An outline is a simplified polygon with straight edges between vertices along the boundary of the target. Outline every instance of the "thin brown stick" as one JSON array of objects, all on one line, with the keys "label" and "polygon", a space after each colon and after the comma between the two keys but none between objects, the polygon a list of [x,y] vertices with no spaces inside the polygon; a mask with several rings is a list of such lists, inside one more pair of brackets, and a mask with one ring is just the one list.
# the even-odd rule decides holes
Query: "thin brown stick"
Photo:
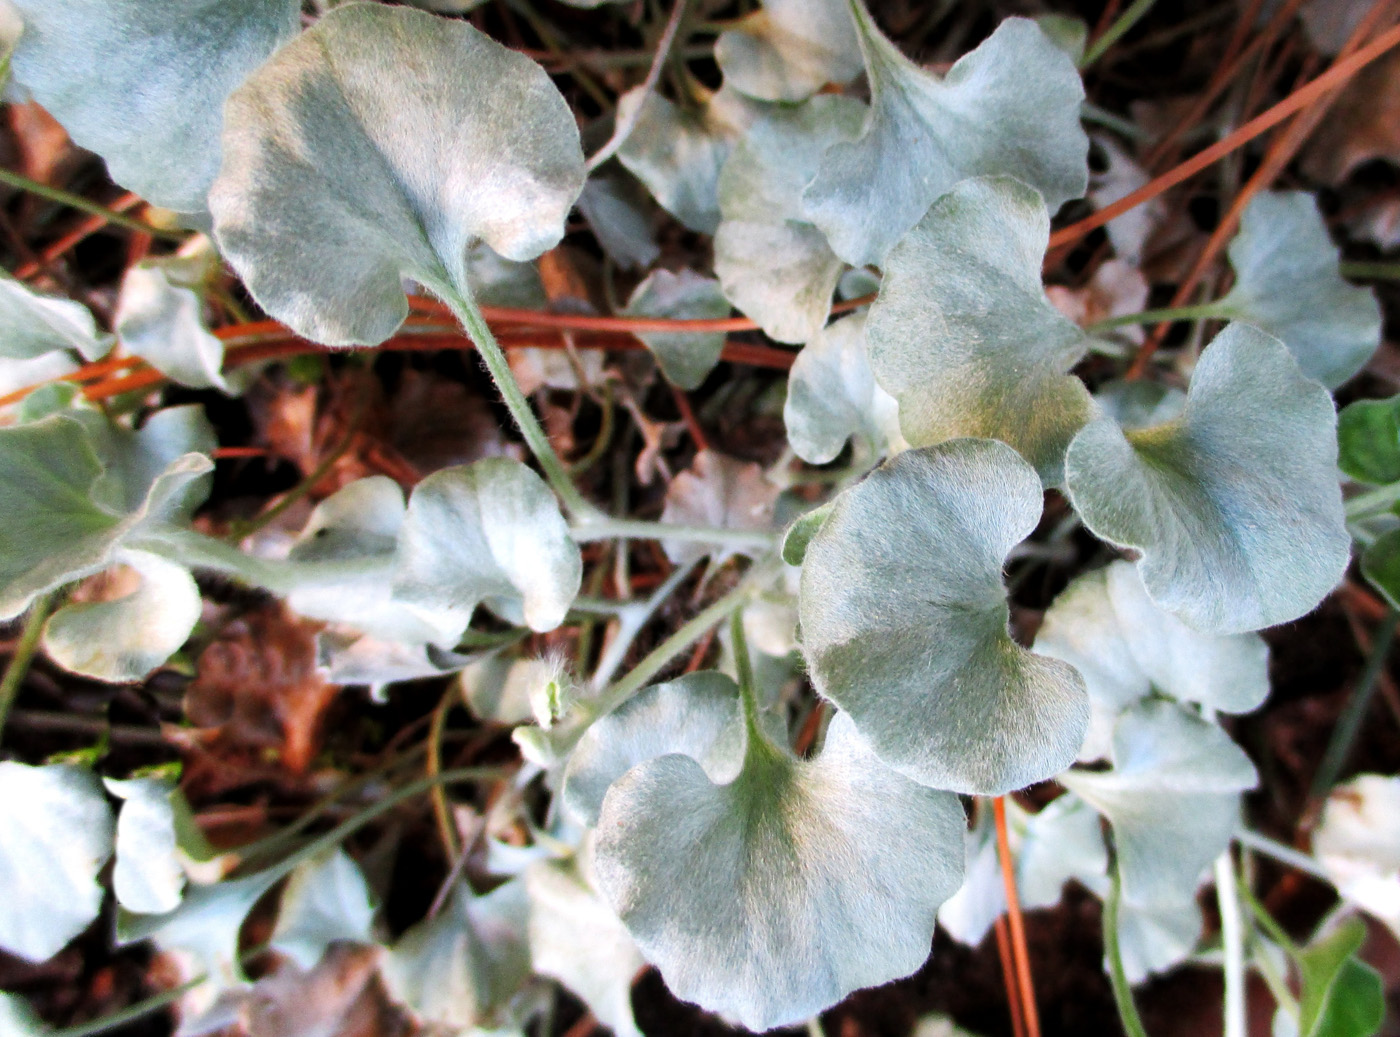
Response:
[{"label": "thin brown stick", "polygon": [[1009,933],[1005,915],[998,915],[994,924],[996,940],[1003,978],[1007,994],[1007,1001],[1011,1016],[1012,1028],[1014,1037],[1025,1037],[1025,1026]]}]

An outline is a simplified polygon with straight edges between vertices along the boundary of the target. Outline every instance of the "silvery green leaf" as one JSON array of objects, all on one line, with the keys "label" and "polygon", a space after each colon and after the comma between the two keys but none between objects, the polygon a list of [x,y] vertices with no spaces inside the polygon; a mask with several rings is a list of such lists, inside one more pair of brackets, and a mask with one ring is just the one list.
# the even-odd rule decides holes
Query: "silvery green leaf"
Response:
[{"label": "silvery green leaf", "polygon": [[547,302],[547,297],[537,266],[532,262],[522,262],[506,259],[494,251],[483,241],[475,241],[467,248],[465,261],[466,277],[473,297],[479,304],[524,309],[543,309]]},{"label": "silvery green leaf", "polygon": [[529,978],[530,962],[526,931],[529,907],[523,882],[517,878],[480,897],[460,882],[440,912],[410,929],[388,953],[381,969],[390,993],[404,1004],[423,1022],[451,1028],[487,1027],[503,1022],[507,1005]]},{"label": "silvery green leaf", "polygon": [[48,619],[43,635],[44,650],[56,663],[73,672],[108,682],[140,681],[165,662],[183,645],[202,613],[201,593],[187,568],[147,552],[123,550],[115,554],[112,560],[129,568],[140,581],[133,592],[111,600],[66,603]]},{"label": "silvery green leaf", "polygon": [[150,938],[160,950],[187,959],[191,976],[206,976],[206,982],[200,986],[194,1007],[201,1011],[210,1007],[221,992],[247,982],[239,961],[239,933],[247,916],[256,904],[284,875],[279,868],[272,868],[238,879],[226,879],[212,884],[187,886],[183,900],[173,911],[162,914],[138,914],[120,911],[117,922],[117,942],[121,946]]},{"label": "silvery green leaf", "polygon": [[[714,319],[730,316],[730,304],[721,290],[719,282],[685,269],[676,274],[662,268],[647,276],[633,291],[623,312],[631,316],[679,319]],[[638,333],[638,336],[652,353],[666,378],[681,389],[690,390],[697,389],[718,362],[726,337],[724,332],[674,333]]]},{"label": "silvery green leaf", "polygon": [[1050,40],[1078,65],[1085,51],[1089,29],[1088,25],[1080,18],[1072,16],[1055,14],[1041,14],[1033,19]]},{"label": "silvery green leaf", "polygon": [[1329,393],[1302,373],[1282,342],[1248,325],[1229,325],[1204,352],[1194,372],[1182,417],[1167,424],[1125,432],[1110,418],[1097,419],[1077,435],[1066,456],[1067,491],[1087,527],[1104,540],[1140,551],[1139,573],[1152,600],[1196,628],[1222,634],[1245,632],[1291,620],[1311,610],[1340,580],[1348,562],[1350,542],[1345,529],[1336,466],[1335,414]]},{"label": "silvery green leaf", "polygon": [[1400,396],[1378,400],[1368,399],[1358,400],[1344,407],[1338,415],[1338,467],[1350,478],[1356,481],[1376,485],[1386,485],[1400,481]]},{"label": "silvery green leaf", "polygon": [[1114,729],[1111,770],[1103,772],[1071,770],[1057,776],[1057,780],[1100,812],[1111,822],[1126,901],[1143,906],[1168,907],[1191,900],[1202,872],[1228,845],[1237,824],[1240,792],[1254,787],[1258,777],[1247,756],[1222,730],[1185,708],[1164,699],[1150,699],[1122,713]]},{"label": "silvery green leaf", "polygon": [[852,98],[825,94],[800,105],[765,109],[735,146],[719,175],[718,196],[722,218],[714,238],[714,267],[727,297],[744,313],[755,320],[769,337],[781,342],[800,343],[810,340],[826,323],[833,293],[845,264],[830,249],[822,232],[806,220],[802,207],[802,191],[816,173],[826,147],[853,138],[859,133],[865,106]]},{"label": "silvery green leaf", "polygon": [[604,252],[622,269],[647,269],[657,260],[661,251],[654,238],[651,216],[656,210],[649,206],[646,195],[637,182],[625,173],[611,171],[616,167],[608,167],[589,178],[578,200],[578,209],[587,221]]},{"label": "silvery green leaf", "polygon": [[618,1037],[642,1037],[632,1013],[631,990],[633,979],[645,963],[624,926],[597,892],[591,865],[591,851],[585,846],[577,856],[562,860],[541,860],[528,868],[524,880],[529,899],[529,941],[532,966],[537,973],[554,978],[580,998],[598,1020]]},{"label": "silvery green leaf", "polygon": [[0,875],[0,888],[6,891],[6,906],[0,913],[0,949],[35,963],[50,959],[98,916],[104,891],[96,877],[112,852],[113,820],[100,782],[90,771],[69,765],[32,766],[12,761],[0,762]]},{"label": "silvery green leaf", "polygon": [[789,373],[788,391],[784,406],[784,420],[790,445],[798,456],[811,464],[825,464],[835,459],[852,436],[862,448],[877,456],[903,448],[906,444],[899,425],[899,409],[896,400],[877,384],[869,363],[865,313],[854,313],[822,329],[799,353]]},{"label": "silvery green leaf", "polygon": [[1394,821],[1400,814],[1400,777],[1364,773],[1331,791],[1313,839],[1313,852],[1342,897],[1384,923],[1394,933],[1400,936],[1400,829]]},{"label": "silvery green leaf", "polygon": [[334,626],[316,634],[317,666],[325,669],[328,680],[335,685],[367,685],[375,702],[385,702],[385,688],[391,684],[449,675],[469,664],[475,656],[440,649],[430,644],[407,644],[401,641],[364,634],[348,626]]},{"label": "silvery green leaf", "polygon": [[12,1037],[44,1037],[52,1032],[21,996],[0,991],[0,1032]]},{"label": "silvery green leaf", "polygon": [[175,790],[174,783],[164,778],[149,776],[125,780],[103,779],[107,790],[123,801],[116,823],[116,861],[113,873],[113,886],[118,902],[129,911],[151,914],[162,914],[172,911],[179,905],[184,885],[184,873],[178,856],[175,818],[171,797]]},{"label": "silvery green leaf", "polygon": [[477,605],[482,603],[507,618],[521,617],[532,630],[549,631],[561,622],[581,585],[581,558],[554,497],[542,479],[523,464],[506,458],[486,458],[469,465],[442,469],[420,482],[411,496],[399,538],[393,581],[394,598],[455,620],[460,635]]},{"label": "silvery green leaf", "polygon": [[1102,898],[1108,891],[1108,858],[1098,815],[1087,803],[1072,793],[1066,793],[1026,819],[1019,849],[1016,856],[1017,884],[1023,907],[1030,909],[1052,906],[1060,902],[1064,884],[1072,879]]},{"label": "silvery green leaf", "polygon": [[7,275],[0,275],[0,356],[17,360],[32,360],[55,351],[76,350],[85,360],[93,361],[107,353],[111,345],[111,337],[99,334],[92,314],[85,306],[72,300],[43,295]]},{"label": "silvery green leaf", "polygon": [[714,784],[725,785],[736,777],[743,764],[744,737],[738,688],[730,678],[716,671],[702,671],[649,687],[614,711],[595,721],[583,734],[566,766],[562,796],[565,807],[582,822],[595,827],[609,786],[638,764],[669,754],[682,754],[696,761]]},{"label": "silvery green leaf", "polygon": [[29,360],[18,360],[0,357],[0,394],[6,395],[35,386],[24,398],[14,405],[15,422],[21,423],[38,419],[58,410],[65,410],[74,403],[81,390],[75,383],[55,381],[77,370],[80,364],[79,359],[66,351],[54,351]]},{"label": "silvery green leaf", "polygon": [[[1007,908],[1004,883],[998,855],[995,823],[990,803],[979,806],[974,824],[965,834],[964,880],[960,888],[938,910],[938,924],[954,938],[965,945],[977,946]],[[1013,855],[1019,856],[1020,833],[1025,821],[1025,814],[1008,798],[1008,841]]]},{"label": "silvery green leaf", "polygon": [[225,113],[224,162],[209,198],[218,243],[264,310],[311,339],[333,345],[376,344],[394,333],[409,312],[400,278],[409,277],[443,294],[469,292],[467,251],[479,239],[510,261],[530,260],[561,240],[564,218],[584,184],[583,161],[575,121],[562,97],[539,66],[466,24],[399,7],[352,3],[335,9],[282,49],[230,96]]},{"label": "silvery green leaf", "polygon": [[1114,380],[1099,386],[1093,397],[1103,414],[1112,418],[1125,430],[1139,429],[1163,424],[1178,419],[1185,407],[1186,394],[1180,390],[1160,383],[1141,380]]},{"label": "silvery green leaf", "polygon": [[[94,410],[73,409],[69,416],[82,422],[105,468],[94,489],[94,499],[111,508],[134,511],[147,504],[162,476],[188,455],[209,455],[217,445],[215,434],[201,407],[190,405],[162,409],[151,415],[138,430],[119,424]],[[162,497],[150,517],[176,525],[186,523],[207,494],[213,477],[201,472],[201,477],[188,480]],[[208,461],[203,458],[190,460],[193,467],[199,467],[197,460]]]},{"label": "silvery green leaf", "polygon": [[807,217],[825,232],[835,253],[854,265],[881,265],[886,254],[921,218],[936,199],[965,178],[994,174],[1012,175],[1039,191],[1053,211],[1066,200],[1084,195],[1088,178],[1088,140],[1078,121],[1084,91],[1073,62],[1032,21],[1008,17],[984,43],[958,61],[942,80],[912,64],[878,29],[860,0],[850,0],[871,89],[871,107],[860,139],[828,148],[819,173],[804,193]]},{"label": "silvery green leaf", "polygon": [[222,341],[210,332],[204,319],[201,287],[216,257],[205,241],[205,248],[195,253],[146,260],[128,267],[123,278],[114,319],[114,330],[126,351],[141,357],[177,383],[194,388],[216,388],[229,394],[236,390],[222,372],[224,349]]},{"label": "silvery green leaf", "polygon": [[[1108,136],[1095,137],[1095,142],[1106,158],[1107,165],[1103,172],[1093,174],[1087,197],[1096,209],[1102,209],[1144,186],[1151,180],[1151,176]],[[1117,257],[1134,266],[1140,266],[1144,250],[1151,233],[1166,216],[1165,204],[1160,197],[1152,199],[1121,214],[1104,226]]]},{"label": "silvery green leaf", "polygon": [[1118,713],[1154,692],[1228,713],[1245,713],[1259,706],[1268,694],[1268,647],[1257,634],[1213,635],[1197,631],[1150,601],[1133,564],[1121,560],[1076,579],[1048,609],[1035,641],[1036,652],[1071,663],[1086,680],[1093,718],[1079,759],[1090,760],[1106,755]]},{"label": "silvery green leaf", "polygon": [[1139,983],[1153,974],[1166,972],[1185,961],[1195,950],[1202,933],[1204,922],[1199,904],[1189,897],[1180,902],[1163,906],[1122,903],[1119,914],[1119,940],[1124,970],[1130,984]]},{"label": "silvery green leaf", "polygon": [[317,505],[290,552],[287,565],[271,574],[273,590],[285,596],[290,609],[308,618],[347,625],[405,645],[439,644],[451,646],[460,635],[463,624],[449,609],[422,607],[396,599],[391,592],[398,540],[404,525],[405,505],[399,484],[382,475],[352,481]]},{"label": "silvery green leaf", "polygon": [[535,689],[544,685],[558,674],[559,667],[548,660],[536,658],[514,658],[497,654],[475,662],[463,669],[456,682],[466,703],[474,715],[485,721],[513,726],[535,719],[532,697]]},{"label": "silvery green leaf", "polygon": [[1036,467],[1048,486],[1060,482],[1064,452],[1073,436],[1092,416],[1092,400],[1082,382],[1066,373],[1083,356],[1087,342],[1082,330],[1059,314],[1044,296],[1040,271],[1049,232],[1049,215],[1037,191],[1006,176],[966,179],[944,195],[889,254],[881,289],[866,325],[871,367],[879,384],[899,402],[899,420],[905,436],[914,446],[928,446],[950,438],[970,436],[998,439],[1013,446]]},{"label": "silvery green leaf", "polygon": [[104,157],[114,180],[159,206],[186,213],[203,212],[207,192],[219,166],[219,138],[224,101],[232,90],[299,29],[300,2],[293,0],[117,0],[11,0],[24,17],[26,27],[10,63],[15,80],[60,121],[76,143]]},{"label": "silvery green leaf", "polygon": [[281,897],[280,910],[270,946],[289,957],[304,970],[313,969],[328,947],[338,941],[372,944],[372,922],[375,911],[374,901],[360,868],[343,850],[338,848],[293,870]]},{"label": "silvery green leaf", "polygon": [[1241,215],[1239,233],[1227,248],[1236,283],[1216,307],[1227,318],[1252,324],[1282,340],[1296,358],[1304,374],[1334,389],[1357,373],[1375,351],[1381,340],[1381,309],[1371,289],[1350,284],[1342,278],[1338,265],[1339,257],[1311,195],[1303,192],[1257,193]]},{"label": "silvery green leaf", "polygon": [[729,85],[750,96],[767,101],[797,102],[808,98],[828,83],[847,84],[862,71],[861,51],[845,0],[765,0],[762,9],[738,20],[733,27],[720,35],[715,46],[715,57]]},{"label": "silvery green leaf", "polygon": [[[661,520],[662,524],[758,531],[772,529],[774,505],[781,491],[765,479],[762,468],[756,463],[742,461],[711,450],[703,450],[695,456],[691,468],[678,474],[668,486]],[[708,555],[717,566],[737,554],[755,555],[757,548],[708,546],[694,541],[667,540],[663,535],[660,541],[669,559],[678,566]]]},{"label": "silvery green leaf", "polygon": [[6,521],[0,528],[0,617],[9,618],[22,612],[33,596],[106,568],[125,541],[135,544],[158,534],[164,523],[181,519],[192,494],[212,466],[207,457],[193,453],[181,455],[147,481],[154,452],[135,452],[137,456],[99,457],[90,432],[94,424],[61,413],[32,423],[0,429],[0,490],[6,503]]},{"label": "silvery green leaf", "polygon": [[800,620],[804,651],[816,689],[848,712],[881,759],[900,772],[930,786],[966,793],[997,795],[1050,777],[1070,764],[1083,739],[1090,709],[1082,678],[1067,664],[1031,653],[1010,640],[1002,568],[1007,552],[1038,525],[1043,495],[1037,474],[1008,446],[993,441],[964,439],[899,454],[836,499],[829,517],[809,544],[802,569]]},{"label": "silvery green leaf", "polygon": [[839,713],[830,725],[822,753],[812,761],[799,761],[757,732],[751,719],[745,769],[731,782],[716,786],[691,757],[671,754],[637,765],[613,784],[603,802],[596,853],[598,884],[648,960],[656,964],[673,993],[757,1030],[798,1023],[860,988],[913,972],[927,958],[938,905],[960,885],[963,858],[961,810],[954,796],[918,785],[885,768],[858,735],[848,716]]},{"label": "silvery green leaf", "polygon": [[617,154],[618,161],[645,186],[658,203],[689,229],[712,235],[721,220],[717,190],[719,174],[738,136],[754,117],[758,107],[732,90],[722,89],[700,101],[694,110],[685,109],[651,91],[643,91],[639,86],[618,98],[617,120],[626,120],[639,103],[643,107],[632,132]]}]

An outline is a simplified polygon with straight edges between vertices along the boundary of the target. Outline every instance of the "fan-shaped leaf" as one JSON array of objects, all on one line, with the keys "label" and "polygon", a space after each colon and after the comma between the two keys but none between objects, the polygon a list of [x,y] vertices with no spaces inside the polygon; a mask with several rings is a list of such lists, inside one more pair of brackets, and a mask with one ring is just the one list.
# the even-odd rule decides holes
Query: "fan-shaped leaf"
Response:
[{"label": "fan-shaped leaf", "polygon": [[927,957],[938,906],[961,882],[962,816],[956,798],[915,784],[886,769],[861,741],[848,717],[839,714],[829,728],[823,753],[811,762],[799,761],[764,738],[751,720],[745,769],[729,784],[715,785],[691,757],[671,754],[636,766],[613,784],[604,800],[596,849],[599,885],[648,959],[656,964],[674,993],[758,1030],[800,1022],[857,989],[908,974]]},{"label": "fan-shaped leaf", "polygon": [[1302,192],[1266,193],[1256,194],[1241,216],[1239,233],[1227,249],[1236,280],[1230,292],[1216,306],[1222,315],[1257,326],[1282,340],[1298,361],[1303,373],[1333,389],[1357,374],[1379,345],[1381,337],[1381,308],[1370,289],[1351,285],[1342,278],[1338,266],[1338,255],[1311,195]]},{"label": "fan-shaped leaf", "polygon": [[360,868],[343,850],[338,847],[329,853],[301,865],[292,872],[282,894],[277,923],[270,944],[305,970],[313,969],[331,943],[338,941],[373,943],[371,928],[375,904]]},{"label": "fan-shaped leaf", "polygon": [[479,239],[509,260],[529,260],[560,240],[565,216],[582,187],[584,174],[576,126],[566,104],[541,68],[465,23],[403,8],[361,3],[337,8],[281,50],[232,94],[226,108],[223,167],[209,197],[219,244],[264,309],[305,336],[333,345],[375,344],[392,334],[408,313],[400,276],[410,277],[439,292],[468,293],[467,249]]},{"label": "fan-shaped leaf", "polygon": [[103,156],[114,179],[159,206],[196,214],[205,210],[205,196],[218,170],[223,106],[228,95],[282,43],[298,33],[301,4],[296,0],[67,0],[11,0],[24,16],[25,28],[10,64],[15,79],[64,125],[76,143]]},{"label": "fan-shaped leaf", "polygon": [[733,28],[721,34],[715,45],[715,58],[724,74],[725,83],[760,100],[792,102],[806,99],[828,83],[845,84],[855,78],[862,69],[861,52],[846,0],[766,0],[762,9],[739,20]]},{"label": "fan-shaped leaf", "polygon": [[1011,174],[1038,190],[1053,209],[1086,191],[1088,138],[1078,124],[1083,88],[1072,61],[1032,21],[1021,18],[1007,18],[983,44],[957,62],[941,81],[915,66],[881,33],[859,0],[849,0],[871,87],[872,105],[860,139],[828,148],[819,173],[804,193],[808,218],[825,232],[835,253],[854,265],[880,264],[893,245],[919,221],[934,200],[965,178],[993,174]]},{"label": "fan-shaped leaf", "polygon": [[[632,293],[624,313],[635,316],[680,319],[711,319],[727,317],[731,308],[718,282],[685,268],[678,274],[661,268],[645,278]],[[725,340],[724,332],[660,333],[650,332],[637,335],[655,356],[664,376],[680,389],[691,390],[698,388],[720,359]]]},{"label": "fan-shaped leaf", "polygon": [[1065,459],[1069,494],[1087,526],[1104,540],[1142,552],[1138,565],[1144,586],[1157,604],[1200,629],[1222,634],[1244,632],[1288,621],[1310,611],[1339,581],[1349,559],[1349,544],[1336,477],[1335,415],[1329,394],[1304,375],[1281,342],[1248,325],[1230,325],[1203,354],[1193,376],[1183,416],[1174,422],[1126,433],[1108,417],[1094,421],[1076,436]]},{"label": "fan-shaped leaf", "polygon": [[847,711],[883,761],[926,785],[967,793],[1000,794],[1055,775],[1072,761],[1083,737],[1090,710],[1082,678],[1069,666],[1017,647],[1006,631],[1009,615],[1001,574],[1006,553],[1035,528],[1041,514],[1041,486],[1033,470],[1006,445],[986,440],[953,440],[928,449],[903,452],[836,499],[829,517],[809,543],[802,570],[800,617],[804,651],[816,689]]},{"label": "fan-shaped leaf", "polygon": [[33,360],[59,350],[76,350],[85,360],[96,360],[110,350],[111,336],[99,335],[92,313],[84,306],[74,301],[40,294],[10,276],[0,276],[0,357],[17,360]]},{"label": "fan-shaped leaf", "polygon": [[802,191],[816,174],[824,150],[835,142],[852,139],[858,134],[865,107],[852,98],[825,94],[799,106],[767,109],[750,126],[725,163],[717,187],[722,219],[714,235],[714,267],[728,298],[771,337],[781,342],[805,343],[821,329],[829,313],[833,291],[846,264],[831,251],[822,232],[806,220],[802,207]]},{"label": "fan-shaped leaf", "polygon": [[126,780],[104,779],[106,788],[123,801],[116,824],[116,861],[113,873],[113,886],[119,903],[128,911],[151,914],[163,914],[174,910],[180,903],[185,878],[177,852],[176,822],[171,797],[175,790],[174,782],[158,777],[139,777]]},{"label": "fan-shaped leaf", "polygon": [[50,959],[98,916],[104,892],[96,876],[112,852],[113,820],[100,783],[90,771],[69,765],[31,766],[7,760],[0,765],[0,877],[0,888],[6,891],[5,909],[0,912],[0,949],[36,963]]},{"label": "fan-shaped leaf", "polygon": [[1004,176],[964,180],[938,200],[918,224],[889,254],[880,293],[867,323],[871,367],[879,384],[899,402],[900,425],[911,445],[926,446],[963,435],[999,439],[1020,451],[1051,485],[1061,481],[1063,455],[1072,437],[1091,417],[1092,401],[1082,382],[1066,373],[1084,354],[1087,342],[1081,330],[1051,307],[1041,285],[1040,270],[1049,232],[1049,216],[1039,195],[1030,187]]},{"label": "fan-shaped leaf", "polygon": [[454,618],[461,634],[478,603],[541,632],[555,628],[563,619],[581,582],[581,558],[552,493],[538,476],[517,461],[489,457],[469,465],[440,470],[419,483],[411,496],[400,535],[393,584],[393,594],[398,600]]}]

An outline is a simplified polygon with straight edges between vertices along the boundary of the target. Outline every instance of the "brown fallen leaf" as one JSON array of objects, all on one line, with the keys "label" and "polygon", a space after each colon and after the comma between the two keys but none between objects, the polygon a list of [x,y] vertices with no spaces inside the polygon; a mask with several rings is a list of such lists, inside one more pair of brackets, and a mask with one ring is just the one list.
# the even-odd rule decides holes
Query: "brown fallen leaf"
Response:
[{"label": "brown fallen leaf", "polygon": [[1309,178],[1336,185],[1362,164],[1379,158],[1400,163],[1400,51],[1391,51],[1357,73],[1333,106],[1306,146],[1301,161],[1302,169]]}]

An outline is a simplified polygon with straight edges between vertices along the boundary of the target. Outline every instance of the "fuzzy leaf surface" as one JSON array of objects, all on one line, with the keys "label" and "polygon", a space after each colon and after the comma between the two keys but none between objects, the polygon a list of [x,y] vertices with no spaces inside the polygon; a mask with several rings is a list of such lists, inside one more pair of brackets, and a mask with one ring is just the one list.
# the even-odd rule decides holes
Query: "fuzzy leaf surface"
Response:
[{"label": "fuzzy leaf surface", "polygon": [[1126,433],[1109,417],[1096,420],[1079,432],[1065,457],[1068,493],[1088,528],[1104,540],[1142,552],[1138,565],[1144,586],[1156,603],[1198,629],[1220,634],[1238,633],[1286,622],[1310,611],[1342,579],[1350,549],[1336,476],[1335,414],[1329,393],[1302,373],[1282,342],[1251,326],[1229,325],[1204,352],[1193,374],[1183,415],[1176,421]]},{"label": "fuzzy leaf surface", "polygon": [[110,337],[99,334],[92,313],[80,303],[35,292],[26,285],[8,276],[0,276],[0,357],[15,360],[33,360],[56,351],[75,350],[87,361],[96,360],[108,352],[111,344]]},{"label": "fuzzy leaf surface", "polygon": [[1083,679],[1068,664],[1026,651],[1010,639],[1002,567],[1008,551],[1034,529],[1041,515],[1042,488],[1034,471],[1008,446],[993,441],[962,439],[899,454],[836,499],[829,517],[809,543],[801,573],[800,618],[804,651],[816,689],[847,712],[881,758],[900,772],[932,787],[993,796],[1051,777],[1074,761],[1090,715]]},{"label": "fuzzy leaf surface", "polygon": [[[714,319],[730,316],[730,304],[721,290],[719,282],[686,269],[677,274],[661,268],[646,277],[631,294],[624,312],[633,316],[685,319]],[[667,380],[681,389],[692,390],[698,388],[719,361],[725,340],[724,332],[657,333],[651,332],[637,335],[653,354]]]},{"label": "fuzzy leaf surface", "polygon": [[828,83],[846,84],[862,71],[862,55],[846,0],[766,0],[762,9],[740,19],[734,27],[721,34],[715,45],[715,58],[724,74],[725,82],[749,96],[765,101],[799,102],[811,96]]},{"label": "fuzzy leaf surface", "polygon": [[511,261],[529,260],[560,241],[565,216],[582,188],[584,176],[578,132],[568,107],[541,67],[465,23],[403,8],[357,3],[334,9],[255,72],[229,99],[225,115],[224,162],[209,199],[219,245],[264,309],[306,337],[331,345],[377,344],[395,331],[409,312],[400,277],[412,278],[440,293],[469,293],[467,250],[480,240]]}]

